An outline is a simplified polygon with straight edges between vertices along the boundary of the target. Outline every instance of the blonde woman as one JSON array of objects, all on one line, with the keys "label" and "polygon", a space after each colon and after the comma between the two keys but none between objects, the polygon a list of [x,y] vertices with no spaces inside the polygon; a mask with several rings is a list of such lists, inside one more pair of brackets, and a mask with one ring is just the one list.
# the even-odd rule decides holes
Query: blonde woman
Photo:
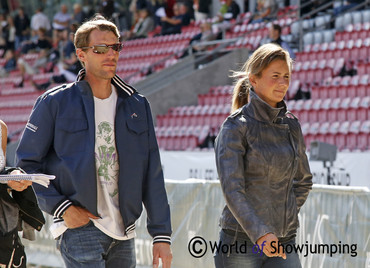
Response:
[{"label": "blonde woman", "polygon": [[[306,200],[312,185],[312,177],[305,152],[305,146],[299,122],[294,116],[289,113],[283,100],[289,86],[292,67],[292,62],[288,52],[274,44],[266,44],[257,49],[246,62],[241,72],[234,74],[238,79],[234,89],[232,104],[232,113],[226,120],[222,126],[215,145],[216,161],[219,177],[226,202],[220,221],[221,230],[220,235],[220,241],[228,251],[219,252],[215,257],[216,267],[250,268],[267,267],[288,267],[294,268],[301,267],[297,252],[287,254],[284,250],[287,244],[294,245],[296,232],[299,225],[298,220],[298,212]],[[235,251],[235,247],[246,244],[246,247]]]}]

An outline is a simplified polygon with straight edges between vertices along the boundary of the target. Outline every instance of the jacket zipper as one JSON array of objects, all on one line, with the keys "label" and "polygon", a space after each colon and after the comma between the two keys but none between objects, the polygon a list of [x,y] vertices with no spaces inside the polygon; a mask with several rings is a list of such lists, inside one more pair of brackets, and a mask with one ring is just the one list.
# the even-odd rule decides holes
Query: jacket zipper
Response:
[{"label": "jacket zipper", "polygon": [[287,186],[285,200],[285,204],[284,221],[283,232],[285,237],[287,230],[287,203],[289,193],[289,189],[293,179],[295,177],[292,175],[294,175],[296,168],[296,163],[297,153],[296,149],[294,145],[293,139],[291,135],[290,129],[288,127],[288,133],[290,142],[293,149],[294,155],[293,164],[294,162],[290,178],[292,179],[292,180],[290,180],[288,185]]},{"label": "jacket zipper", "polygon": [[24,210],[20,209],[19,208],[20,211],[29,217],[33,219],[39,223],[40,225],[41,223],[41,226],[45,224],[43,223],[38,219],[25,212]]}]

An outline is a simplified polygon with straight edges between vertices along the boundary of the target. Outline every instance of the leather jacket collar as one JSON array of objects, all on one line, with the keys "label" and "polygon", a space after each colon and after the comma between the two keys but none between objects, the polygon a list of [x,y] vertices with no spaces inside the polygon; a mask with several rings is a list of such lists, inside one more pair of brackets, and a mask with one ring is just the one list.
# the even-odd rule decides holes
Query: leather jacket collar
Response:
[{"label": "leather jacket collar", "polygon": [[285,102],[283,101],[279,102],[277,108],[272,107],[264,101],[255,93],[253,89],[251,89],[249,94],[250,98],[250,99],[249,103],[245,105],[242,109],[242,113],[259,121],[272,123],[276,123],[277,122],[279,117],[284,117],[285,113],[287,112],[287,108]]}]

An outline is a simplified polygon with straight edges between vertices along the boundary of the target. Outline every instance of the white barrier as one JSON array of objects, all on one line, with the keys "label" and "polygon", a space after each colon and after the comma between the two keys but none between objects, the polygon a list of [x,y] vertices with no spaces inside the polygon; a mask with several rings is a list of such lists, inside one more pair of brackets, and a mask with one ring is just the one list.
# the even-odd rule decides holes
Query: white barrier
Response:
[{"label": "white barrier", "polygon": [[[370,211],[369,207],[370,201],[370,191],[365,187],[352,187],[315,185],[299,215],[301,226],[298,232],[296,243],[306,248],[327,245],[331,251],[323,253],[300,253],[302,267],[309,268],[353,267],[366,268],[370,266]],[[207,268],[214,267],[212,254],[208,244],[208,249],[202,258],[196,258],[191,255],[188,248],[190,241],[197,236],[202,237],[207,243],[218,241],[218,220],[224,205],[224,201],[218,181],[192,180],[182,181],[166,181],[166,186],[172,213],[173,237],[172,249],[174,258],[172,268],[185,268],[192,267]],[[55,242],[51,238],[45,227],[37,238],[36,242],[26,243],[29,263],[58,267],[63,266],[61,259],[55,248]],[[146,217],[144,213],[137,223],[137,235],[136,242],[137,262],[139,267],[151,267],[151,239],[146,230]],[[201,253],[205,246],[199,243],[190,245],[190,249]],[[333,252],[336,246],[338,252]]]},{"label": "white barrier", "polygon": [[[169,151],[161,151],[161,157],[165,178],[175,180],[183,180],[189,178],[195,178],[209,180],[217,180],[217,173],[215,161],[215,155],[213,151],[205,152]],[[369,166],[370,162],[370,152],[339,152],[330,173],[331,173],[333,179],[332,184],[338,185],[357,186],[366,186],[370,189],[370,170]],[[310,167],[314,177],[313,179],[315,183],[322,184],[327,184],[327,169],[323,167],[323,162],[310,161]]]}]

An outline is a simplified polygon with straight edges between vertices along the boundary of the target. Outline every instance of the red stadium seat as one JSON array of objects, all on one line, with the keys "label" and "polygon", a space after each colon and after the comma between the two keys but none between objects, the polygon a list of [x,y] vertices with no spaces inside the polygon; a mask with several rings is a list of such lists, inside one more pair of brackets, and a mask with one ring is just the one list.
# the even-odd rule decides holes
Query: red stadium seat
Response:
[{"label": "red stadium seat", "polygon": [[328,121],[330,122],[334,122],[338,120],[338,111],[340,108],[341,99],[339,98],[335,98],[337,99],[333,99],[330,104],[330,109],[328,111]]},{"label": "red stadium seat", "polygon": [[329,138],[328,138],[330,134],[329,133],[330,123],[328,122],[324,122],[320,124],[319,131],[317,138],[320,141],[327,142],[325,143],[330,143]]},{"label": "red stadium seat", "polygon": [[361,122],[359,121],[352,121],[354,122],[350,123],[349,129],[348,133],[349,132],[346,137],[346,146],[349,150],[353,151],[351,150],[359,149],[358,146],[358,140],[357,142],[358,135],[360,131]]},{"label": "red stadium seat", "polygon": [[370,150],[370,120],[366,121],[363,121],[360,127],[360,130],[357,138],[358,148],[359,149],[363,151],[368,150]]},{"label": "red stadium seat", "polygon": [[322,100],[320,99],[312,99],[312,103],[310,117],[309,122],[322,122],[327,121],[322,118],[319,117],[321,117],[321,113],[320,112]]},{"label": "red stadium seat", "polygon": [[363,121],[370,120],[370,96],[365,96],[367,97],[361,98],[357,113],[357,119],[361,121]]},{"label": "red stadium seat", "polygon": [[337,120],[343,122],[348,120],[348,114],[347,114],[349,110],[351,99],[352,98],[343,98],[340,104],[340,108],[337,113]]},{"label": "red stadium seat", "polygon": [[358,87],[358,95],[361,96],[370,96],[370,81],[369,74],[365,74],[365,75],[360,76],[360,79]]},{"label": "red stadium seat", "polygon": [[348,120],[352,122],[358,119],[358,113],[360,105],[361,99],[360,97],[356,97],[351,100],[349,108],[347,112],[347,116]]},{"label": "red stadium seat", "polygon": [[310,99],[304,101],[302,110],[300,112],[300,118],[301,122],[312,122],[311,119],[310,114],[311,116],[311,110],[312,102],[314,102]]},{"label": "red stadium seat", "polygon": [[340,124],[338,131],[338,132],[335,137],[335,143],[338,149],[339,150],[341,151],[345,149],[348,149],[347,145],[346,141],[347,143],[346,137],[349,132],[350,121],[341,121]]},{"label": "red stadium seat", "polygon": [[326,99],[321,102],[321,106],[319,112],[318,119],[320,123],[328,122],[329,120],[328,111],[329,113],[330,105],[332,100],[330,99]]}]

